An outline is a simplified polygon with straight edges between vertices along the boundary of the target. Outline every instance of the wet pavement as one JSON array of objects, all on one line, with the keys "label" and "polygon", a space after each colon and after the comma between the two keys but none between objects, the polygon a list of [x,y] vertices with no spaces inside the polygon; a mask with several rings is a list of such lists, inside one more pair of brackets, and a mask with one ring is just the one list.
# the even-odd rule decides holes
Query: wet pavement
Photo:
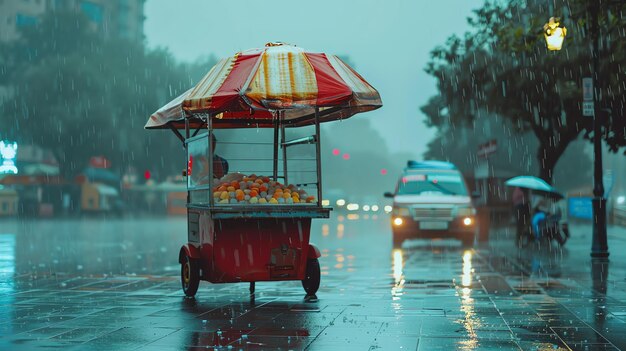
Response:
[{"label": "wet pavement", "polygon": [[454,241],[408,241],[401,250],[392,250],[387,217],[351,219],[335,217],[331,220],[314,222],[311,239],[322,249],[322,284],[316,298],[306,298],[299,282],[257,283],[255,296],[249,296],[247,284],[210,284],[202,281],[196,300],[184,299],[179,280],[178,250],[186,239],[184,218],[140,219],[111,219],[0,221],[0,350],[64,349],[71,350],[192,350],[196,349],[378,350],[626,350],[626,241],[626,228],[610,228],[611,263],[592,263],[589,257],[590,226],[572,225],[572,238],[563,249],[533,246],[519,250],[512,245],[512,234],[505,228],[493,229],[491,243],[467,250]]}]

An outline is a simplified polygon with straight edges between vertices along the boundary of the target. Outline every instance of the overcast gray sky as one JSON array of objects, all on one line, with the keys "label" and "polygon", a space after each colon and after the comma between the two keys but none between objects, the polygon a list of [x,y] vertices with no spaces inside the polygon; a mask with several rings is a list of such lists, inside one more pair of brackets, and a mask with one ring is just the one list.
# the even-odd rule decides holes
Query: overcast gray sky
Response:
[{"label": "overcast gray sky", "polygon": [[419,109],[436,91],[435,81],[423,71],[433,47],[444,43],[451,34],[462,34],[468,29],[466,18],[471,15],[471,10],[480,6],[484,0],[317,0],[313,1],[279,0],[147,0],[145,7],[145,32],[149,47],[166,47],[180,60],[189,61],[211,54],[224,57],[249,48],[260,47],[271,41],[283,41],[313,51],[349,56],[357,71],[380,92],[384,106],[379,110],[354,117],[368,118],[381,133],[392,151],[409,151],[420,157],[434,132],[423,125],[423,115]]}]

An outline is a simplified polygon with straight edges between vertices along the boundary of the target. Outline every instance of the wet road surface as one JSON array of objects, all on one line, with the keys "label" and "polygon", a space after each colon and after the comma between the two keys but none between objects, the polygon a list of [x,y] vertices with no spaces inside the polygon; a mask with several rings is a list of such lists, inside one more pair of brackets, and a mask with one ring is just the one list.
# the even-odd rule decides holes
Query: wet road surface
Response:
[{"label": "wet road surface", "polygon": [[247,284],[210,284],[202,281],[195,301],[183,298],[179,280],[178,249],[186,240],[185,222],[182,218],[94,220],[0,220],[0,350],[29,350],[37,348],[56,348],[74,350],[194,350],[198,349],[373,350],[626,350],[626,254],[619,251],[626,243],[626,229],[610,228],[611,263],[592,264],[588,256],[590,227],[572,225],[572,238],[564,250],[535,246],[519,250],[512,245],[512,234],[505,228],[493,230],[491,243],[467,250],[454,241],[408,241],[401,250],[392,250],[387,217],[351,219],[335,217],[331,220],[314,222],[311,240],[321,248],[322,284],[316,298],[305,299],[300,282],[257,283],[255,297],[250,297]]}]

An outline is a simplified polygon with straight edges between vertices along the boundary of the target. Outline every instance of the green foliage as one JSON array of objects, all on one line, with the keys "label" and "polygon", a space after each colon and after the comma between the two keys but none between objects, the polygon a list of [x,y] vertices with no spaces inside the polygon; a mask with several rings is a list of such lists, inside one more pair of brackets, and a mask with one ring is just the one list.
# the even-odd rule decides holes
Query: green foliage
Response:
[{"label": "green foliage", "polygon": [[[551,182],[554,167],[569,144],[581,136],[591,139],[592,120],[581,115],[582,77],[590,76],[591,63],[587,12],[588,0],[555,1],[554,7],[562,16],[568,32],[564,49],[559,52],[547,52],[543,35],[543,25],[548,19],[548,2],[514,0],[506,3],[487,2],[469,22],[474,30],[463,38],[451,37],[445,46],[434,49],[426,71],[437,79],[440,95],[433,98],[421,109],[428,117],[427,125],[443,128],[448,125],[469,126],[478,118],[495,113],[509,121],[513,129],[519,132],[531,131],[539,141],[536,152],[541,177]],[[602,36],[599,71],[601,106],[611,108],[612,114],[605,125],[603,136],[613,152],[626,145],[625,98],[626,88],[623,84],[626,80],[624,39],[626,22],[623,16],[626,4],[620,2],[604,3],[599,19]]]},{"label": "green foliage", "polygon": [[[489,157],[489,167],[494,170],[496,174],[502,177],[511,177],[523,174],[534,174],[539,171],[540,166],[534,152],[539,147],[539,142],[532,132],[517,132],[511,125],[509,121],[504,120],[496,115],[480,116],[471,125],[449,130],[440,130],[435,138],[429,143],[427,152],[423,155],[425,159],[445,160],[454,163],[465,175],[472,175],[480,161],[477,155],[479,145],[494,138],[498,142],[497,151]],[[591,183],[591,159],[584,149],[585,143],[574,141],[559,160],[554,170],[554,184],[559,190],[564,191],[580,188]],[[572,170],[576,170],[577,177],[571,177]]]}]

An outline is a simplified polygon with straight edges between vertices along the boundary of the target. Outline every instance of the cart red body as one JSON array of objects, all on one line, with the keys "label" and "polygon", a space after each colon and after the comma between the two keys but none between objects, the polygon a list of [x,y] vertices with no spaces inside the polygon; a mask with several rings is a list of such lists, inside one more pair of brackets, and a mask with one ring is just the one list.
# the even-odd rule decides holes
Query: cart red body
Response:
[{"label": "cart red body", "polygon": [[[188,244],[181,248],[178,262],[183,263],[185,255],[199,260],[200,278],[213,283],[300,280],[304,279],[306,265],[308,259],[317,259],[320,255],[319,250],[314,245],[309,243],[311,223],[311,218],[284,217],[252,218],[228,218],[228,213],[198,208],[189,208]],[[327,216],[327,211],[306,211],[308,215]]]}]

